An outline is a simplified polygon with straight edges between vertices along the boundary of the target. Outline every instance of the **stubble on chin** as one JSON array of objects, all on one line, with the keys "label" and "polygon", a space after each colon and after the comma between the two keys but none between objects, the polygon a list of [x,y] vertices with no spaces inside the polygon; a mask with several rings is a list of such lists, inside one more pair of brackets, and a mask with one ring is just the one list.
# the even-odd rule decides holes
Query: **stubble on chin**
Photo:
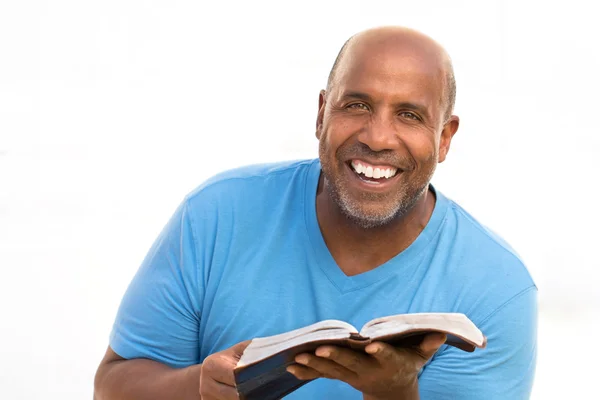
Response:
[{"label": "stubble on chin", "polygon": [[401,218],[409,212],[414,206],[424,190],[421,190],[418,195],[411,198],[405,198],[401,196],[391,200],[387,200],[388,204],[375,209],[368,209],[362,204],[360,200],[353,197],[343,190],[337,190],[331,187],[330,194],[343,214],[351,221],[358,226],[364,229],[372,229],[382,227],[392,222]]},{"label": "stubble on chin", "polygon": [[[400,194],[396,197],[392,199],[369,193],[364,193],[359,199],[352,195],[345,187],[345,183],[340,179],[332,179],[332,174],[328,166],[323,166],[324,190],[331,200],[345,217],[353,224],[364,229],[372,229],[384,226],[401,217],[410,211],[414,206],[426,188],[418,193],[414,196],[410,197]],[[364,204],[368,203],[372,204],[378,202],[382,203],[380,207],[370,209]]]},{"label": "stubble on chin", "polygon": [[[395,197],[383,196],[372,193],[364,193],[358,198],[349,191],[343,177],[345,166],[335,160],[336,166],[332,165],[332,161],[326,156],[327,150],[322,141],[319,147],[325,194],[330,198],[332,202],[351,223],[364,229],[371,229],[384,226],[402,217],[412,210],[418,201],[428,188],[431,176],[433,172],[427,177],[422,177],[425,184],[420,187],[412,187],[405,183],[405,187],[399,189]],[[380,201],[380,207],[368,208],[365,203],[375,204]]]}]

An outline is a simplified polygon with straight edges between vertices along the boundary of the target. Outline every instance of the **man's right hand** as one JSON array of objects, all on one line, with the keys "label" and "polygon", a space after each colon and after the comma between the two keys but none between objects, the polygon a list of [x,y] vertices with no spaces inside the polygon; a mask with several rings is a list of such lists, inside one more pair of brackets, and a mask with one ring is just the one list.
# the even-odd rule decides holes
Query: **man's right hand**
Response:
[{"label": "man's right hand", "polygon": [[233,371],[245,349],[252,342],[248,340],[237,344],[225,350],[209,355],[203,362],[201,368],[199,389],[202,400],[222,400],[239,399],[235,384],[234,374]]}]

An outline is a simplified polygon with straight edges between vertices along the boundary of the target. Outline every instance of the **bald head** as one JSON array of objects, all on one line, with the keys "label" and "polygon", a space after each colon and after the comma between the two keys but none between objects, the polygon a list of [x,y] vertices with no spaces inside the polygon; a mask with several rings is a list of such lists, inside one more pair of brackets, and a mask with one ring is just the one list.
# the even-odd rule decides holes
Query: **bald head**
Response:
[{"label": "bald head", "polygon": [[337,56],[328,78],[327,85],[327,93],[338,83],[341,69],[348,68],[351,63],[364,56],[371,57],[373,62],[377,62],[377,55],[383,56],[388,52],[402,52],[411,57],[419,57],[425,60],[435,68],[438,68],[444,81],[441,97],[445,111],[443,119],[447,120],[452,114],[454,108],[456,93],[456,84],[451,60],[445,49],[428,36],[414,30],[402,27],[381,27],[364,31],[354,35],[346,41]]}]

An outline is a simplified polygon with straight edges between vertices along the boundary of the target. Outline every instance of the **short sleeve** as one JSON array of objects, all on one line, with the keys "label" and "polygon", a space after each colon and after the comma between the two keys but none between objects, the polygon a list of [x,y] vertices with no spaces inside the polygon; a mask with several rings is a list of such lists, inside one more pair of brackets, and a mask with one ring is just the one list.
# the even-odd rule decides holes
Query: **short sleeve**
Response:
[{"label": "short sleeve", "polygon": [[439,399],[466,400],[487,399],[485,400],[506,399],[516,400],[529,399],[534,379],[537,350],[537,289],[533,286],[515,296],[504,304],[478,325],[487,336],[488,342],[486,349],[477,349],[471,354],[446,345],[422,371],[419,380],[420,395],[422,400]]},{"label": "short sleeve", "polygon": [[126,359],[139,358],[151,359],[176,368],[183,367],[199,363],[199,328],[201,301],[203,295],[192,225],[188,212],[187,203],[183,201],[161,232],[149,251],[129,286],[121,302],[110,337],[110,346],[117,354]]}]

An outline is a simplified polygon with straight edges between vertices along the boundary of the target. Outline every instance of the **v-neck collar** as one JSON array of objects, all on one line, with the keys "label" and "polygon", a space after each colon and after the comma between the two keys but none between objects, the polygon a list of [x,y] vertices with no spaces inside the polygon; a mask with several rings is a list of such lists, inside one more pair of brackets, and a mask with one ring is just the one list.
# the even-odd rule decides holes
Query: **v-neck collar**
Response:
[{"label": "v-neck collar", "polygon": [[400,268],[406,273],[412,267],[416,266],[421,260],[422,253],[432,239],[439,231],[444,221],[448,207],[448,200],[430,184],[436,196],[436,203],[429,221],[417,238],[409,247],[385,263],[369,271],[357,275],[347,276],[339,267],[328,249],[319,226],[316,211],[316,194],[321,171],[320,161],[316,159],[310,165],[306,176],[305,193],[305,219],[309,240],[312,247],[316,263],[329,280],[341,293],[345,293],[363,288],[397,273]]}]

